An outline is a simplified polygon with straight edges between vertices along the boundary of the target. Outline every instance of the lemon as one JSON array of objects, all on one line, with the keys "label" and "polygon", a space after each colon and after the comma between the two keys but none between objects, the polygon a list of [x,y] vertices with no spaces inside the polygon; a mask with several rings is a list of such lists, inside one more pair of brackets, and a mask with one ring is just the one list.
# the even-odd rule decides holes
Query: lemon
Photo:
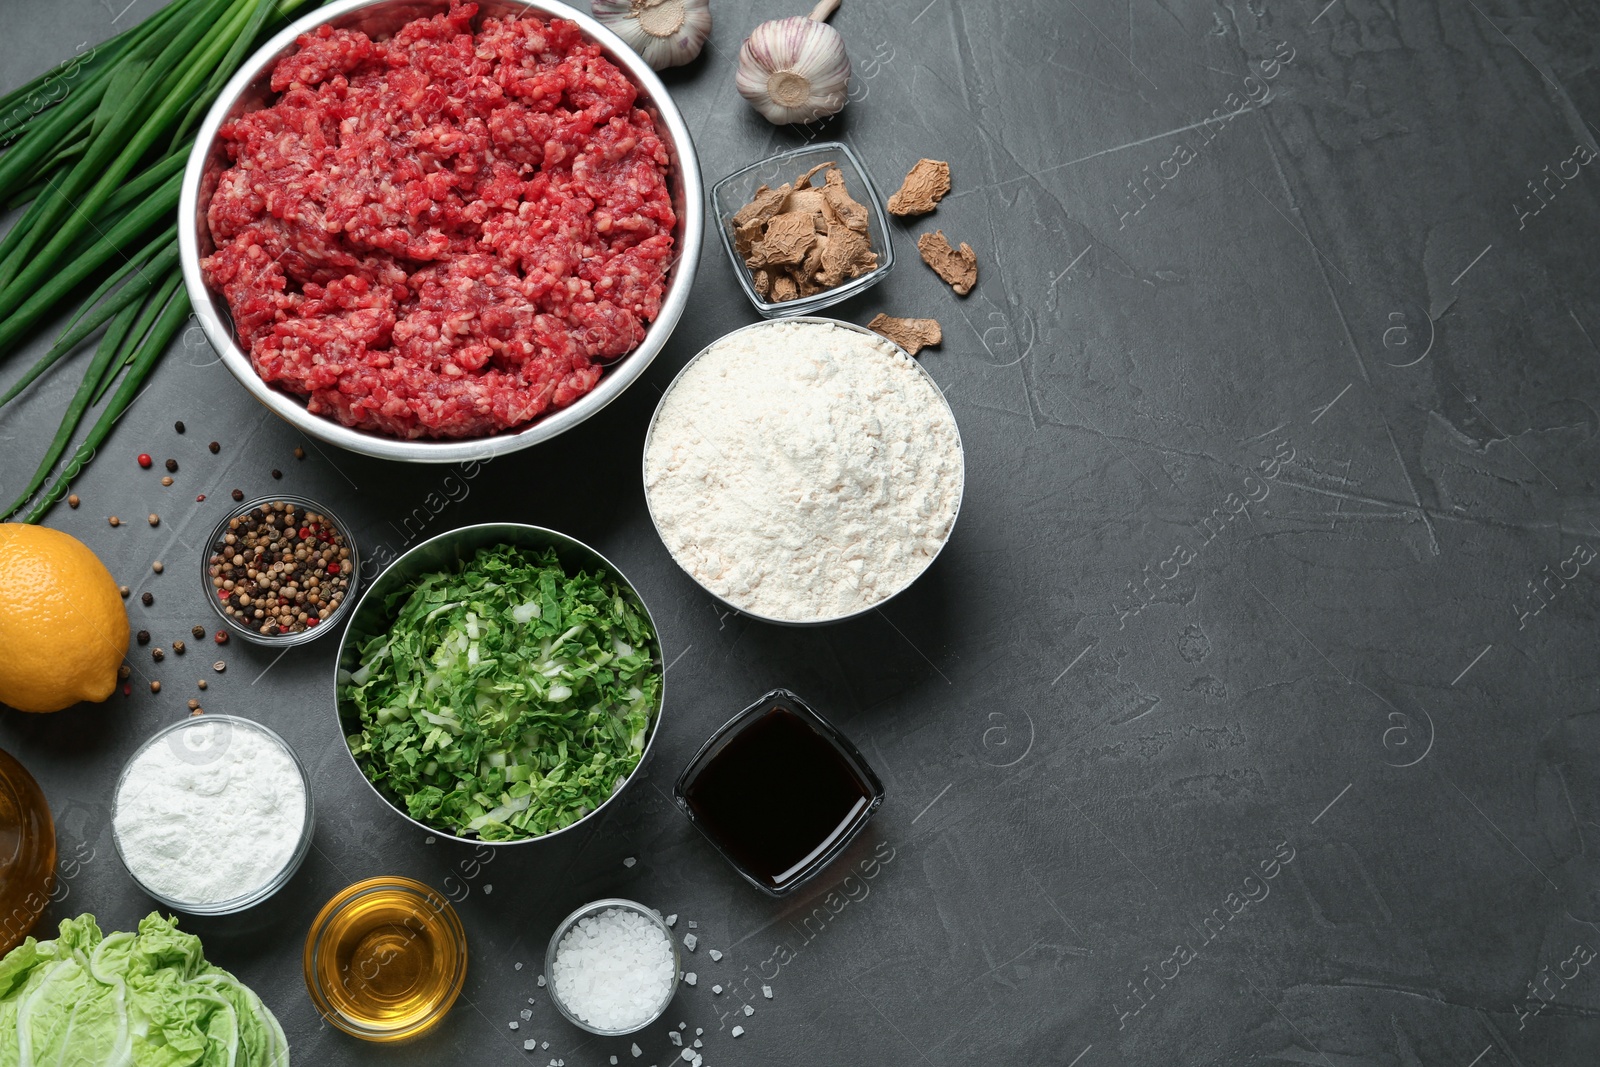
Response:
[{"label": "lemon", "polygon": [[103,701],[115,691],[119,666],[128,648],[129,624],[116,582],[105,566],[86,545],[67,534],[40,526],[11,523],[0,524],[0,702],[24,712],[55,712],[81,701]]}]

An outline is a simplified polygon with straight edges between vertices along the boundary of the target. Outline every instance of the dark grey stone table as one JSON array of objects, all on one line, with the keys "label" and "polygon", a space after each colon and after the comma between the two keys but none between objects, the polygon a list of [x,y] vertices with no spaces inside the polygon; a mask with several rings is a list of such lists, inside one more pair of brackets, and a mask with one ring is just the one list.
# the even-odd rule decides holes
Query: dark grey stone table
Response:
[{"label": "dark grey stone table", "polygon": [[[370,795],[339,748],[329,642],[283,655],[231,644],[219,677],[209,647],[152,667],[165,688],[45,718],[0,711],[0,741],[40,777],[75,865],[58,916],[85,910],[122,929],[153,908],[119,866],[106,820],[112,776],[130,751],[212,677],[204,706],[264,720],[292,741],[315,775],[316,851],[279,899],[239,919],[184,921],[280,1015],[300,1064],[662,1064],[675,1055],[666,1023],[703,1029],[707,1064],[1324,1064],[1330,1067],[1592,1064],[1599,1042],[1600,919],[1600,727],[1596,635],[1600,162],[1600,14],[1574,0],[1024,0],[848,0],[837,18],[856,63],[855,101],[819,133],[851,142],[887,189],[921,155],[950,160],[956,189],[926,224],[900,227],[894,276],[838,314],[937,316],[946,342],[921,358],[949,395],[966,442],[969,488],[950,548],[909,594],[861,621],[822,630],[779,629],[722,612],[673,564],[648,522],[638,472],[644,426],[664,384],[704,343],[755,318],[709,239],[691,310],[642,383],[575,433],[491,465],[461,491],[445,492],[448,470],[399,466],[311,447],[244,394],[195,333],[175,349],[78,486],[84,506],[51,514],[155,605],[130,608],[136,627],[174,636],[208,617],[191,562],[228,489],[295,491],[339,505],[369,548],[492,518],[542,523],[589,541],[621,565],[655,610],[671,665],[661,744],[643,780],[590,832],[475,863],[469,850],[427,843]],[[792,686],[837,720],[876,765],[890,796],[865,838],[808,892],[776,904],[741,883],[666,799],[679,768],[713,726],[773,684]],[[308,920],[346,882],[392,871],[451,892],[472,939],[467,992],[440,1030],[404,1048],[367,1047],[321,1024],[306,998],[299,955]],[[562,1022],[534,981],[553,922],[579,902],[618,893],[699,923],[698,981],[639,1042],[591,1040]],[[807,5],[716,1],[713,48],[669,81],[694,131],[708,180],[803,138],[759,120],[733,92],[733,56],[751,25]],[[110,31],[124,0],[7,1],[0,82],[9,86]],[[6,486],[29,471],[76,379],[67,370],[0,417]],[[937,226],[979,252],[979,287],[960,301],[914,258],[915,234]],[[172,490],[133,464],[139,451],[180,460]],[[9,354],[0,381],[19,373],[27,353]]]}]

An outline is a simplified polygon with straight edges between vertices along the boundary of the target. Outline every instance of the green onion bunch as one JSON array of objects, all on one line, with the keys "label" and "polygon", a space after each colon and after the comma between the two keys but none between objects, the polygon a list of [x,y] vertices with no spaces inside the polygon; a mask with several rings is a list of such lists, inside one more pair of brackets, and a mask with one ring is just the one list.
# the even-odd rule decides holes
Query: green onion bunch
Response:
[{"label": "green onion bunch", "polygon": [[[27,209],[0,241],[0,360],[43,325],[73,310],[66,327],[48,351],[0,397],[0,409],[14,400],[46,370],[99,336],[81,382],[35,472],[21,493],[0,512],[0,522],[12,518],[33,502],[22,522],[36,522],[58,501],[134,399],[191,311],[178,260],[175,213],[183,173],[197,127],[222,88],[250,52],[296,9],[322,0],[175,0],[146,20],[0,98],[0,202],[6,210]],[[70,459],[44,489],[90,408],[98,405],[111,393]]]}]

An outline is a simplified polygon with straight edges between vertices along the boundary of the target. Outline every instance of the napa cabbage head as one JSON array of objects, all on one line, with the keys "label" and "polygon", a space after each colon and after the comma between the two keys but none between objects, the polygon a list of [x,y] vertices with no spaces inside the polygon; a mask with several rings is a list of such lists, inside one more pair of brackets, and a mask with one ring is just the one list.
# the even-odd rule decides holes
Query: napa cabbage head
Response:
[{"label": "napa cabbage head", "polygon": [[206,963],[199,938],[179,931],[176,921],[153,913],[140,922],[137,932],[102,933],[91,914],[61,921],[57,938],[41,941],[31,937],[0,960],[0,1067],[281,1067],[289,1067],[288,1043],[276,1019],[255,994],[228,972]]}]

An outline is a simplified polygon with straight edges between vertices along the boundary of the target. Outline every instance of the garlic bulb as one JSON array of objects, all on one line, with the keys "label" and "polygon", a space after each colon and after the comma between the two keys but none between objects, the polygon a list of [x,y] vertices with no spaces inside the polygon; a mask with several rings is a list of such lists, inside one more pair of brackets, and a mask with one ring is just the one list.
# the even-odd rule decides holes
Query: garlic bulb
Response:
[{"label": "garlic bulb", "polygon": [[760,24],[742,44],[735,83],[740,93],[755,109],[774,124],[806,123],[838,113],[846,102],[851,68],[841,33],[823,21],[838,8],[839,0],[822,0],[809,16],[780,19]]},{"label": "garlic bulb", "polygon": [[597,21],[611,29],[639,54],[652,69],[659,70],[688,63],[699,55],[711,29],[712,23],[708,0],[592,0],[592,12]]}]

